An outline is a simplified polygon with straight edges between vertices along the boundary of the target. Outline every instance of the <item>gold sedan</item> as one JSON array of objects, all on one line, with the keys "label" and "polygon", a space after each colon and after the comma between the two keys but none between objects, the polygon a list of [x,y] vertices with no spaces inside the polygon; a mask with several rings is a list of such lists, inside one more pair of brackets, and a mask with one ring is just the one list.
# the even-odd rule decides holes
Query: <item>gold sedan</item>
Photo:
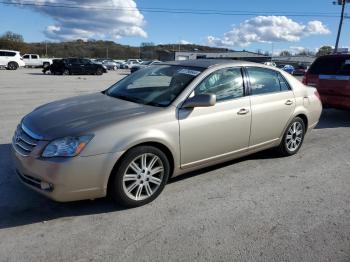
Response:
[{"label": "gold sedan", "polygon": [[304,140],[304,136],[318,123],[322,108],[316,89],[304,85],[292,76],[278,69],[259,64],[239,61],[207,60],[169,62],[155,65],[140,70],[126,77],[103,92],[71,98],[41,106],[23,118],[14,135],[12,143],[15,164],[18,176],[23,183],[38,192],[57,201],[70,201],[103,197],[108,193],[120,204],[131,207],[143,205],[152,201],[160,194],[169,178],[191,171],[274,147],[284,156],[289,156],[298,152]]}]

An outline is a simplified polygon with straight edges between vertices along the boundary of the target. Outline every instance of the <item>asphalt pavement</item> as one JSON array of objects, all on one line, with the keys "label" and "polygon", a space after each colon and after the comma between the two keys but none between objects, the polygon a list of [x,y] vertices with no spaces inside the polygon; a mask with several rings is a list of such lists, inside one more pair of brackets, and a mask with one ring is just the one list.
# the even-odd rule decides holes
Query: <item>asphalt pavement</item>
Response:
[{"label": "asphalt pavement", "polygon": [[16,178],[10,155],[10,142],[13,131],[22,116],[41,104],[61,98],[85,93],[101,91],[125,75],[126,72],[111,72],[102,76],[60,76],[42,75],[38,69],[25,69],[11,72],[0,69],[0,261],[203,261],[350,261],[350,112],[337,110],[324,110],[319,125],[307,136],[300,152],[292,157],[280,158],[272,151],[265,151],[254,155],[172,179],[158,199],[144,207],[125,209],[115,205],[109,198],[69,203],[55,203],[26,188]]}]

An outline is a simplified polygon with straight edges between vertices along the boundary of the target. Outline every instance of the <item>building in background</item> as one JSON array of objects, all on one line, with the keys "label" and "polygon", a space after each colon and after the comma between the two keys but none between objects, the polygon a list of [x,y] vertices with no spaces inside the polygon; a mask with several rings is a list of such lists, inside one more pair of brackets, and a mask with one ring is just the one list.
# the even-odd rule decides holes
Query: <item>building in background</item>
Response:
[{"label": "building in background", "polygon": [[272,62],[276,63],[278,65],[291,65],[295,67],[303,66],[304,67],[310,66],[314,61],[317,58],[314,56],[278,56],[272,58]]},{"label": "building in background", "polygon": [[263,63],[271,60],[271,56],[266,55],[247,51],[241,51],[219,52],[212,52],[188,51],[185,51],[181,52],[175,52],[174,56],[174,60],[185,60],[206,59],[222,59],[241,60],[254,62]]}]

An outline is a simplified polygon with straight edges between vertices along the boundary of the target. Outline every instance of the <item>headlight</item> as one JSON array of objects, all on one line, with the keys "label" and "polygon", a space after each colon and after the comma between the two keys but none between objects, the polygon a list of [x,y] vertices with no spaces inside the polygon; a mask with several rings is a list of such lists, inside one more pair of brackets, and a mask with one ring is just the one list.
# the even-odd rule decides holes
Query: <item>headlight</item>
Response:
[{"label": "headlight", "polygon": [[47,145],[43,153],[42,152],[42,157],[50,158],[51,157],[73,157],[78,155],[85,147],[91,140],[94,137],[91,135],[86,135],[88,136],[72,137],[66,137],[54,140]]}]

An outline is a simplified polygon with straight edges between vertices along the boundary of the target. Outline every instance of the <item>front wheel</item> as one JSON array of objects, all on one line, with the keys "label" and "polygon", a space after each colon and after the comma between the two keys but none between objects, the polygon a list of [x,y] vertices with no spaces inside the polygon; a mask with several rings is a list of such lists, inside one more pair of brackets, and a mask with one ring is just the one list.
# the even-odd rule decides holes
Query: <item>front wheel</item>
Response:
[{"label": "front wheel", "polygon": [[64,69],[62,73],[62,75],[70,75],[71,73],[68,69]]},{"label": "front wheel", "polygon": [[166,184],[170,173],[170,167],[169,162],[165,154],[157,148],[150,146],[140,146],[132,149],[126,153],[118,167],[112,175],[109,187],[110,191],[109,191],[113,199],[120,204],[127,207],[135,207],[144,205],[152,201],[159,196]]},{"label": "front wheel", "polygon": [[304,140],[305,132],[305,124],[304,122],[301,118],[297,117],[292,120],[292,121],[287,128],[284,135],[282,140],[278,148],[282,156],[290,156],[296,154],[300,149]]}]

